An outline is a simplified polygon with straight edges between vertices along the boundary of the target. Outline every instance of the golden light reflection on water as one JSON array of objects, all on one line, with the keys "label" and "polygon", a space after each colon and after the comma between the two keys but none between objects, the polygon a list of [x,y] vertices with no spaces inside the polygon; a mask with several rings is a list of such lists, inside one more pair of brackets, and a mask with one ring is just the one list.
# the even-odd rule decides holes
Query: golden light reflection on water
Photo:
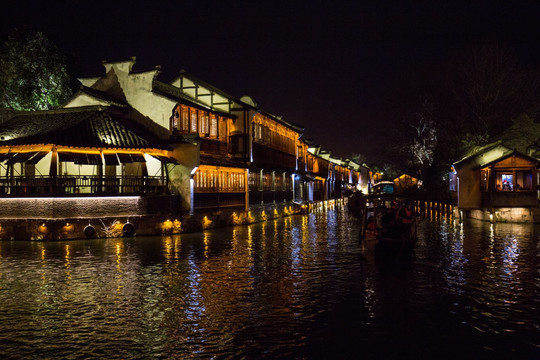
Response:
[{"label": "golden light reflection on water", "polygon": [[120,304],[123,300],[124,295],[125,297],[124,290],[125,286],[126,286],[125,282],[124,271],[123,267],[125,266],[123,257],[124,253],[124,245],[123,240],[120,239],[115,241],[114,247],[115,251],[115,270],[116,268],[115,277],[116,286],[115,291],[115,304]]},{"label": "golden light reflection on water", "polygon": [[208,231],[204,231],[203,233],[204,251],[204,257],[207,258],[208,258],[208,252],[210,244],[210,234]]},{"label": "golden light reflection on water", "polygon": [[48,280],[46,262],[46,251],[45,247],[43,243],[41,243],[40,246],[40,252],[41,256],[40,258],[41,276],[41,288],[43,291],[44,298],[45,297],[45,293],[44,289],[46,288]]},{"label": "golden light reflection on water", "polygon": [[180,258],[181,248],[181,235],[167,235],[162,237],[163,243],[163,248],[164,258],[169,265],[173,260],[176,261]]},{"label": "golden light reflection on water", "polygon": [[173,241],[171,236],[163,236],[163,245],[164,257],[167,261],[167,263],[170,263],[171,259],[172,261],[173,245]]},{"label": "golden light reflection on water", "polygon": [[66,243],[65,248],[64,264],[66,279],[66,281],[69,282],[72,280],[71,265],[71,252],[70,245]]},{"label": "golden light reflection on water", "polygon": [[[400,329],[414,327],[428,317],[427,323],[455,318],[457,323],[472,322],[485,334],[498,326],[501,318],[515,318],[518,311],[529,311],[524,307],[505,313],[528,288],[522,266],[528,238],[534,237],[526,228],[483,224],[472,228],[449,216],[439,217],[439,225],[420,246],[418,256],[401,268],[379,267],[380,263],[368,263],[361,257],[354,222],[343,223],[343,217],[312,214],[276,220],[270,223],[147,239],[59,242],[31,244],[31,261],[13,261],[14,257],[21,256],[20,245],[0,244],[0,299],[11,301],[19,311],[5,312],[13,320],[17,316],[28,316],[26,326],[35,326],[30,331],[22,325],[12,338],[29,335],[47,351],[55,351],[62,346],[84,347],[90,332],[95,338],[94,348],[112,357],[123,351],[131,357],[158,358],[239,358],[267,354],[285,358],[310,341],[308,328],[323,332],[331,325],[325,320],[339,313],[335,323],[347,322],[350,314],[356,316],[354,326],[372,326],[382,332],[391,327],[382,317],[393,312],[399,299],[399,308],[407,312],[390,320]],[[352,293],[351,309],[336,311]],[[290,353],[272,352],[278,347],[289,347]],[[344,336],[336,326],[331,336]],[[64,281],[67,271],[74,277],[72,281]],[[114,339],[114,349],[102,345]],[[446,307],[443,296],[453,303]],[[536,248],[539,239],[534,238],[532,247]],[[388,335],[408,336],[402,332]],[[492,303],[504,304],[499,308]]]},{"label": "golden light reflection on water", "polygon": [[253,245],[253,238],[252,229],[252,225],[247,225],[247,230],[248,234],[247,239],[247,249],[250,257],[252,255]]}]

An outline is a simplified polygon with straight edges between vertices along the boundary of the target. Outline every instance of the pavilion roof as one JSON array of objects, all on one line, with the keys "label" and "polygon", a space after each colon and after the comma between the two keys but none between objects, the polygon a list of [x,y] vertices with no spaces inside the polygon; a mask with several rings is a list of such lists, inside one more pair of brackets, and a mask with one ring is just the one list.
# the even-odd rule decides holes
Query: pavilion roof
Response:
[{"label": "pavilion roof", "polygon": [[165,143],[143,128],[136,122],[130,119],[127,112],[117,108],[94,106],[90,107],[68,108],[50,111],[39,111],[18,113],[0,126],[0,145],[26,145],[49,144],[77,147],[122,148],[150,148],[165,149],[169,148]]}]

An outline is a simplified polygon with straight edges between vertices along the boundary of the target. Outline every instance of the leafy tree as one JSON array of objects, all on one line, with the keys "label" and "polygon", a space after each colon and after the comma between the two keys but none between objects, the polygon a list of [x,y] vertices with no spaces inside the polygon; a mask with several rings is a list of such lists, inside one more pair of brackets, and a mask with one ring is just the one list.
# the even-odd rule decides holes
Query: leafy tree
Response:
[{"label": "leafy tree", "polygon": [[49,41],[41,32],[31,32],[27,30],[16,30],[6,40],[0,52],[0,107],[15,110],[43,110],[56,108],[63,104],[72,94],[71,81],[68,73],[65,59],[56,46]]}]

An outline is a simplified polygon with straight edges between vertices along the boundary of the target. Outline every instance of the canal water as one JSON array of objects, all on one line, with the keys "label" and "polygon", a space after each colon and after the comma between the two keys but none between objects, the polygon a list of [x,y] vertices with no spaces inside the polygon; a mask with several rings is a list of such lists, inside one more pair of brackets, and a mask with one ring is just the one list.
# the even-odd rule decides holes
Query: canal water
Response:
[{"label": "canal water", "polygon": [[258,224],[175,236],[47,242],[0,242],[0,358],[25,359],[63,358],[68,359],[186,359],[277,359],[375,359],[540,358],[540,228],[530,225],[494,224],[479,222],[460,223],[451,217],[433,213],[419,224],[420,240],[412,258],[376,257],[371,247],[358,242],[358,225],[342,206],[323,212],[285,218]]}]

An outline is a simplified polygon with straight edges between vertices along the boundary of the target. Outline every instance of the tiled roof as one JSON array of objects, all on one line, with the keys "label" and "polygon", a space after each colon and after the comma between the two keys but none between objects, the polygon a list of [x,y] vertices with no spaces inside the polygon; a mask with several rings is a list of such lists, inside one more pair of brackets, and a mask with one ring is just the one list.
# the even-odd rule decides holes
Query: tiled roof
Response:
[{"label": "tiled roof", "polygon": [[188,105],[199,109],[205,111],[210,111],[216,114],[229,118],[236,118],[236,116],[232,114],[218,110],[219,109],[213,109],[204,103],[186,95],[179,89],[169,84],[154,80],[153,85],[153,92],[174,101]]},{"label": "tiled roof", "polygon": [[12,118],[0,125],[0,145],[21,145],[50,144],[75,147],[126,148],[154,148],[167,149],[168,147],[147,131],[141,129],[137,123],[126,116],[126,112],[118,109],[97,107],[85,107],[83,108],[74,108],[46,111],[19,113]]},{"label": "tiled roof", "polygon": [[85,86],[81,86],[79,91],[93,97],[107,102],[112,105],[119,106],[123,107],[128,105],[127,101],[122,92],[121,96],[115,97],[112,96],[108,93],[89,87]]}]

